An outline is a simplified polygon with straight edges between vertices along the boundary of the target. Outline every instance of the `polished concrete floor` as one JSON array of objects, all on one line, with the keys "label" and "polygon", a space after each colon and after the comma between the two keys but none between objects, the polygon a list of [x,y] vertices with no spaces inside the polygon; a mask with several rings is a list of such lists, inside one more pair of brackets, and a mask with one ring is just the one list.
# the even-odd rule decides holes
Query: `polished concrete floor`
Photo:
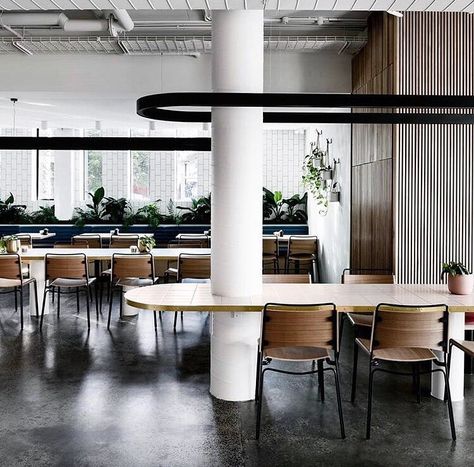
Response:
[{"label": "polished concrete floor", "polygon": [[446,405],[429,396],[429,380],[423,380],[424,397],[420,405],[411,391],[411,379],[379,375],[375,389],[372,440],[365,440],[367,366],[361,361],[358,399],[354,406],[349,401],[350,389],[351,348],[346,343],[341,355],[343,402],[347,439],[340,440],[333,382],[328,374],[325,403],[319,401],[316,377],[269,375],[267,382],[260,442],[254,439],[255,407],[254,402],[230,403],[214,399],[209,393],[209,316],[205,313],[188,313],[174,334],[172,330],[172,314],[165,314],[156,335],[151,314],[146,312],[125,322],[118,322],[116,309],[111,332],[107,332],[104,316],[97,322],[94,318],[88,334],[84,311],[76,315],[75,302],[63,303],[60,320],[53,314],[47,315],[42,335],[38,333],[36,319],[27,317],[23,334],[19,330],[19,314],[14,312],[12,299],[2,295],[0,299],[0,465],[115,466],[314,466],[319,465],[404,466],[417,464],[421,466],[474,465],[474,377],[466,377],[466,400],[454,404],[458,441],[451,443]]}]

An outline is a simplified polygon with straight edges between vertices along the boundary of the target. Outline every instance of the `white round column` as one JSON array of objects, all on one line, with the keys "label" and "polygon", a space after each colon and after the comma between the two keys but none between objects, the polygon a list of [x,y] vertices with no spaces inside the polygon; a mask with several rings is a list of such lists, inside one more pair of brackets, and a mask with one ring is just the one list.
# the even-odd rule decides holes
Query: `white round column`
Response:
[{"label": "white round column", "polygon": [[[211,285],[213,294],[230,297],[246,296],[260,294],[262,285],[262,192],[263,114],[261,108],[212,108],[212,228]],[[212,41],[213,45],[212,79],[214,92],[250,92],[261,93],[263,89],[263,10],[236,11],[213,11]],[[224,313],[213,313],[211,332],[211,394],[220,399],[237,401],[254,399],[257,342],[260,330],[260,316],[256,313]]]}]

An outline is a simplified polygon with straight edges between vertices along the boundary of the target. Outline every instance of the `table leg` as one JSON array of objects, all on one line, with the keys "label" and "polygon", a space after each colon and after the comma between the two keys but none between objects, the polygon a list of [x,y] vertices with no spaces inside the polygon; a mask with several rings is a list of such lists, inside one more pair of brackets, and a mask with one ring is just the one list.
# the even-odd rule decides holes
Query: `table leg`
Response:
[{"label": "table leg", "polygon": [[[464,354],[458,349],[454,347],[451,359],[450,384],[451,396],[453,401],[460,401],[464,399]],[[465,313],[454,312],[449,314],[449,338],[453,338],[463,340],[465,329]],[[444,392],[445,388],[443,376],[439,373],[432,373],[431,382],[431,395],[437,399],[444,400]],[[437,352],[440,360],[443,360],[443,353]],[[433,369],[437,366],[433,364]]]},{"label": "table leg", "polygon": [[123,293],[121,298],[122,300],[122,316],[124,316],[129,317],[138,315],[139,311],[139,309],[127,304],[124,297],[126,292],[135,288],[137,287],[125,286],[123,286]]},{"label": "table leg", "polygon": [[[45,267],[44,260],[31,260],[30,265],[30,273],[32,277],[36,279],[38,297],[39,313],[41,313],[41,309],[43,301],[43,297],[45,288]],[[36,311],[34,303],[34,287],[32,283],[30,286],[30,313],[32,316],[36,316]],[[49,299],[46,299],[44,313],[47,314],[49,313]]]},{"label": "table leg", "polygon": [[210,391],[212,395],[219,399],[230,401],[247,401],[255,398],[256,363],[258,340],[260,336],[261,313],[248,313],[218,312],[212,314],[211,337],[211,374]]}]

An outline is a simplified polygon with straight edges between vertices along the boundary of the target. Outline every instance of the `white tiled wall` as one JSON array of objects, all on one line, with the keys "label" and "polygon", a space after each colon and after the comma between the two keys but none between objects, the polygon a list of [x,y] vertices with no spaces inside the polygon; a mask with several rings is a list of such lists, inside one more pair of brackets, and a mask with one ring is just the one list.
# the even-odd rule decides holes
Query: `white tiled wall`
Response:
[{"label": "white tiled wall", "polygon": [[[305,191],[301,183],[301,168],[305,153],[305,136],[303,131],[278,129],[264,131],[264,186],[273,191],[280,190],[285,197]],[[11,191],[15,194],[16,201],[27,204],[32,207],[47,203],[33,201],[34,151],[0,151],[0,197],[2,198]],[[170,199],[175,199],[176,171],[174,152],[153,152],[150,161],[150,200],[161,199],[163,208]],[[104,152],[103,163],[103,184],[107,195],[115,197],[130,197],[130,154],[125,151]],[[209,195],[211,185],[210,160],[211,154],[203,151],[198,158],[198,195]],[[77,206],[84,204],[83,180],[84,158],[83,153],[76,153],[76,169],[75,192]],[[0,134],[7,136],[8,130],[0,130]],[[134,205],[144,204],[135,200]],[[199,133],[194,136],[205,136]]]}]

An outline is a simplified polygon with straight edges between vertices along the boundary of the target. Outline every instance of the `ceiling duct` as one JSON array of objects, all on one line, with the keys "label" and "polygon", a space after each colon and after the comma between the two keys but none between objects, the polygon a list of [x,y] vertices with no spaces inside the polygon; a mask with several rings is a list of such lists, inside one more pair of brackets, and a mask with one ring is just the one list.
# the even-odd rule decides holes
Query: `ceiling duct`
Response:
[{"label": "ceiling duct", "polygon": [[102,19],[70,19],[63,13],[33,13],[29,12],[21,13],[15,13],[5,12],[0,17],[0,25],[9,30],[13,27],[36,26],[46,26],[44,27],[59,26],[66,32],[108,32],[112,37],[117,37],[119,33],[131,31],[135,26],[127,11],[117,9],[106,12],[106,18]]}]

